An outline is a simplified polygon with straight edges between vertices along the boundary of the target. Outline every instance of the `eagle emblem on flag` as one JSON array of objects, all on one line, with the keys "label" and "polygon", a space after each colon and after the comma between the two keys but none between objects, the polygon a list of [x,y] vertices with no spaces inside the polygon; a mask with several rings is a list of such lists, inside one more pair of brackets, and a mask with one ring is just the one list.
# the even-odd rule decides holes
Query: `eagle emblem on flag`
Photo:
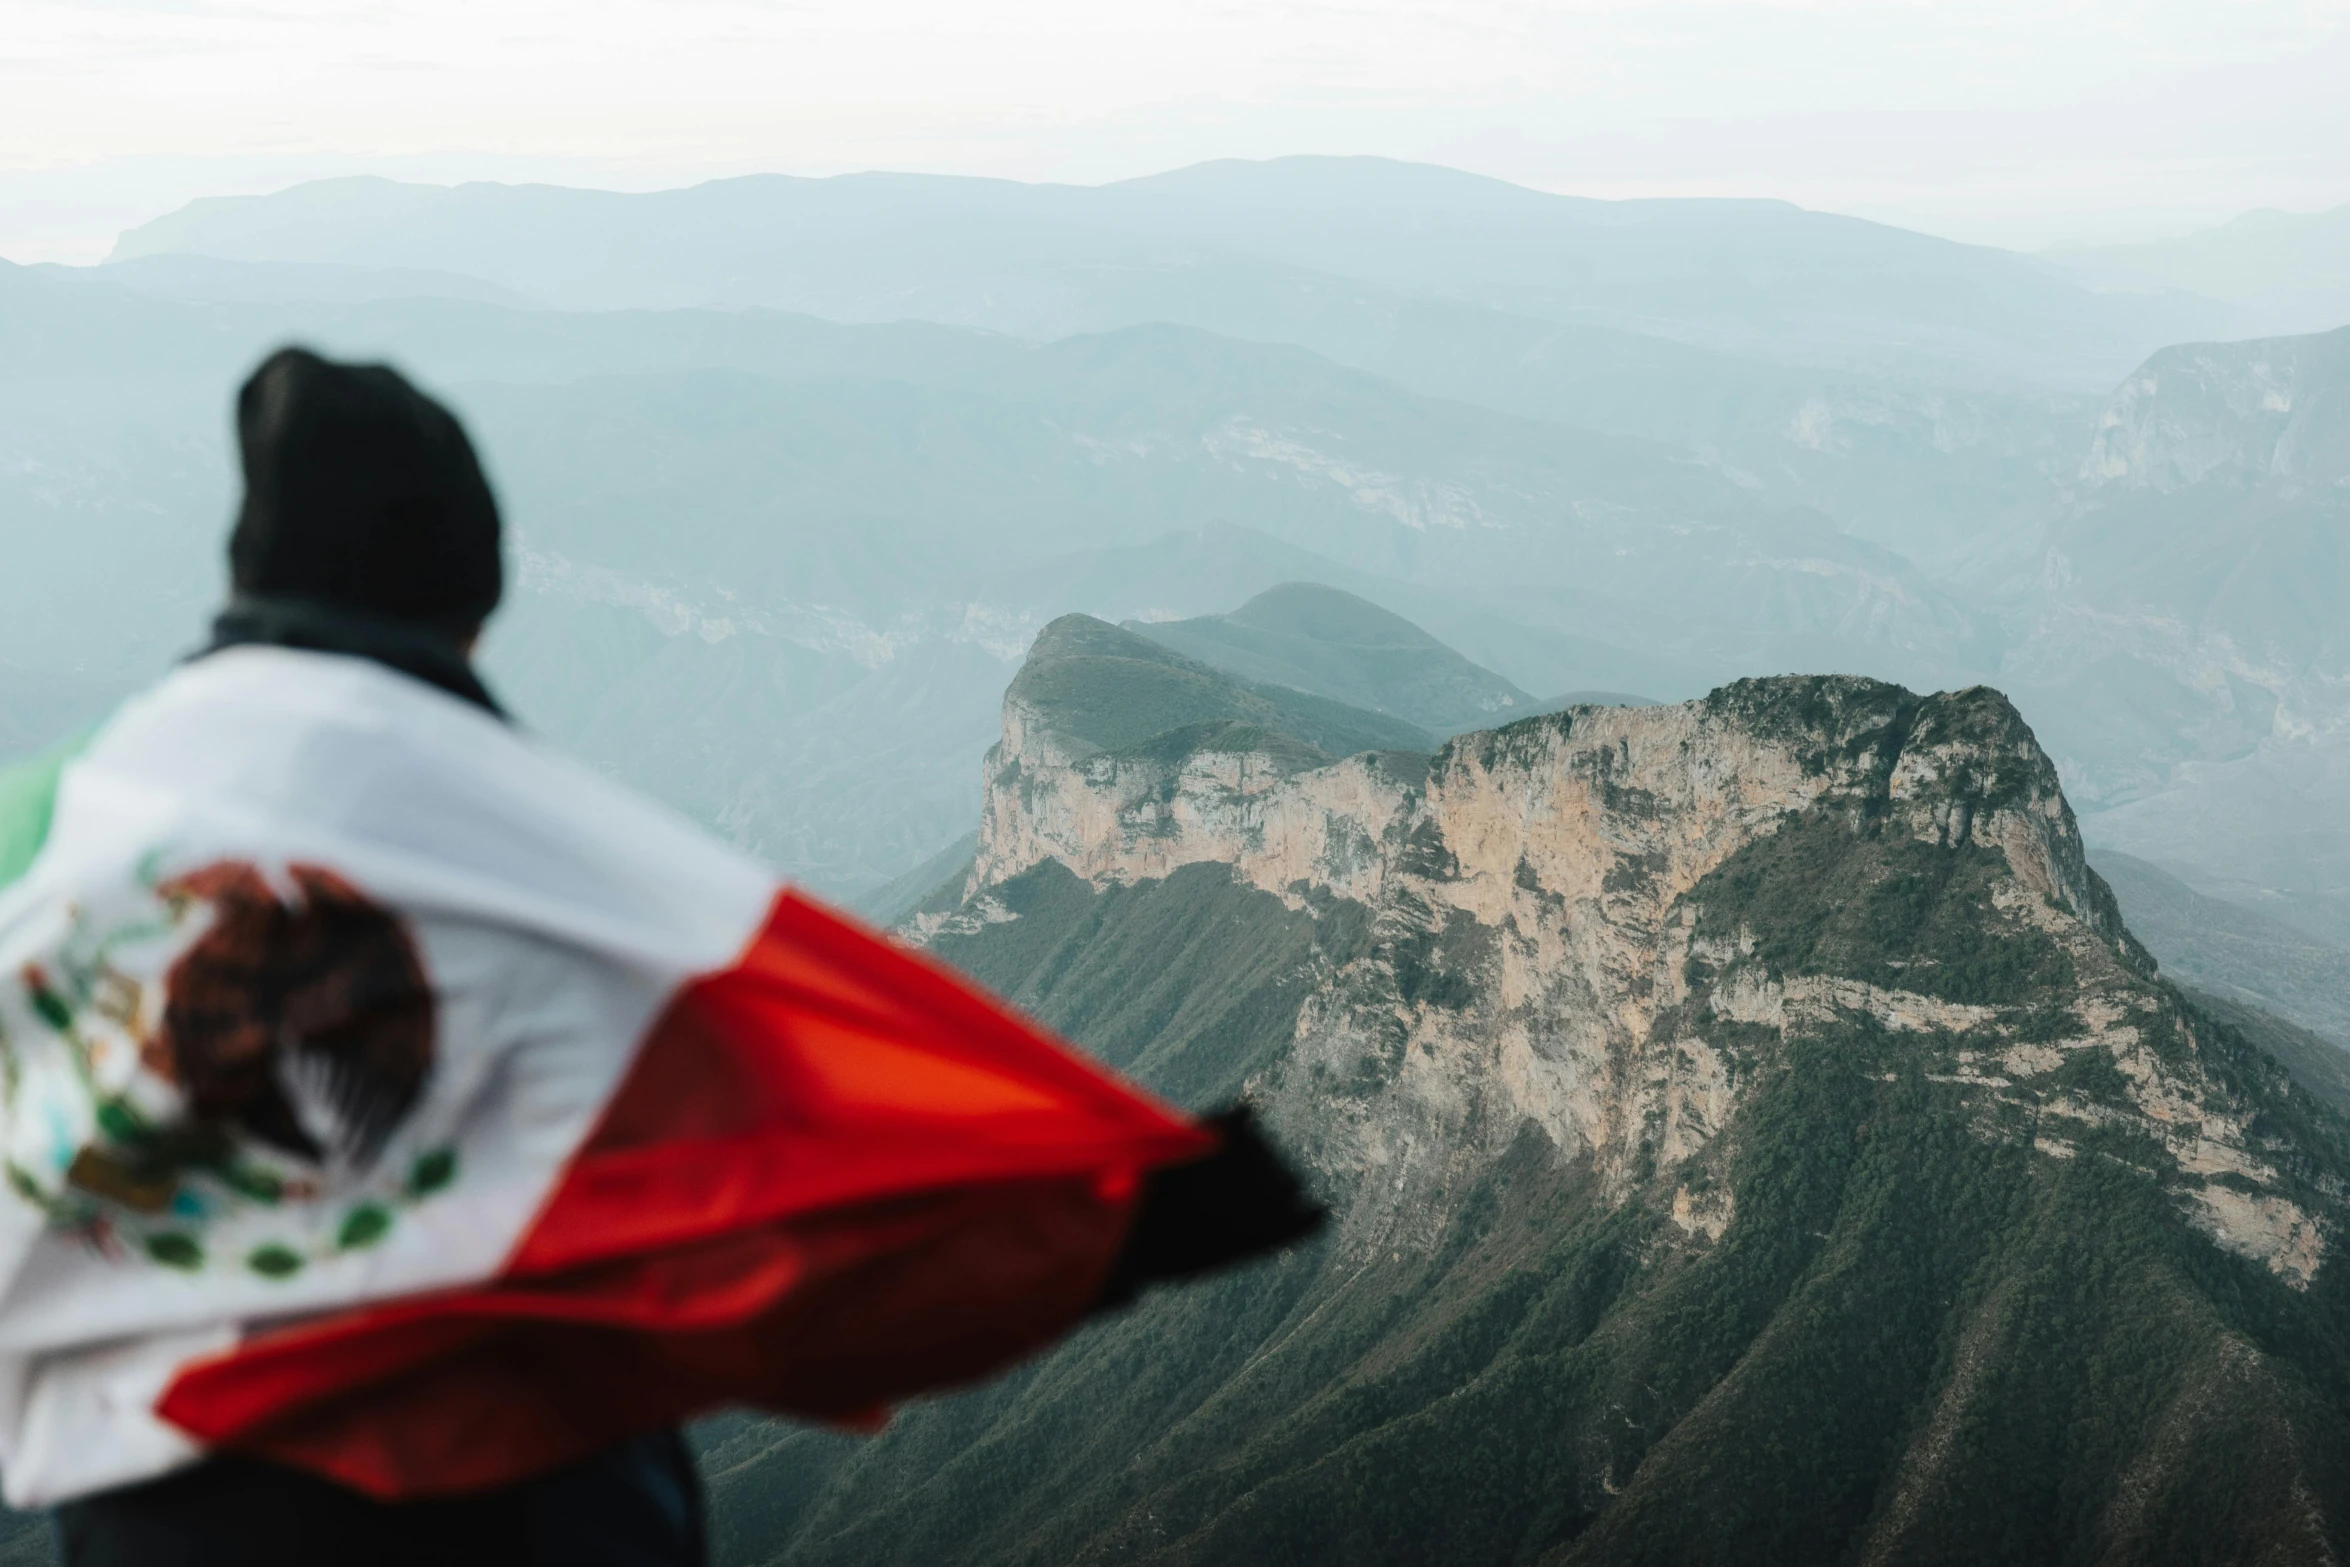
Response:
[{"label": "eagle emblem on flag", "polygon": [[[422,1093],[436,1058],[436,1004],[414,936],[404,920],[327,867],[295,861],[274,881],[249,860],[222,860],[167,877],[141,874],[147,906],[132,918],[99,924],[78,908],[50,963],[27,962],[19,976],[31,1013],[61,1046],[71,1073],[47,1086],[87,1095],[86,1137],[70,1149],[53,1137],[49,1178],[12,1159],[8,1181],[59,1227],[80,1232],[107,1251],[134,1250],[175,1269],[203,1267],[202,1221],[232,1200],[268,1206],[317,1194],[316,1172],[330,1161],[363,1173]],[[344,1249],[372,1244],[393,1222],[385,1201],[365,1201],[346,1214],[334,1238]],[[390,1197],[414,1201],[446,1185],[455,1172],[451,1152],[425,1155]],[[275,1243],[254,1248],[246,1263],[262,1276],[289,1276],[304,1265],[303,1249]],[[23,1062],[10,1048],[0,1086],[13,1102],[24,1086]],[[83,1118],[52,1104],[44,1119],[65,1126]]]},{"label": "eagle emblem on flag", "polygon": [[[146,1066],[182,1088],[199,1125],[235,1127],[274,1147],[318,1162],[331,1144],[356,1163],[367,1163],[419,1096],[434,1059],[434,1000],[415,941],[402,920],[325,867],[297,862],[286,869],[292,897],[284,897],[249,863],[228,860],[170,879],[157,889],[168,902],[208,904],[212,922],[167,973],[162,1023],[147,1051]],[[306,1125],[287,1089],[294,1083],[309,1084],[334,1123],[324,1136]]]}]

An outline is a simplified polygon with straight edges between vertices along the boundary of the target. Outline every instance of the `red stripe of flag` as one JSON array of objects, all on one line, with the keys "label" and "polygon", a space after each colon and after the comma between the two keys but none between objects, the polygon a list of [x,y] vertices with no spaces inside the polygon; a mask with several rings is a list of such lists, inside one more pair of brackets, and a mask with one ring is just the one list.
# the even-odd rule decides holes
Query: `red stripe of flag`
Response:
[{"label": "red stripe of flag", "polygon": [[477,1288],[400,1300],[269,1332],[181,1371],[157,1412],[210,1446],[267,1454],[385,1497],[442,1493],[517,1480],[641,1431],[732,1402],[833,1421],[866,1420],[895,1400],[990,1373],[1053,1340],[1085,1312],[1123,1238],[1140,1172],[1206,1152],[1209,1136],[936,965],[787,892],[735,966],[684,987],[648,1035],[626,1078],[498,1278]]}]

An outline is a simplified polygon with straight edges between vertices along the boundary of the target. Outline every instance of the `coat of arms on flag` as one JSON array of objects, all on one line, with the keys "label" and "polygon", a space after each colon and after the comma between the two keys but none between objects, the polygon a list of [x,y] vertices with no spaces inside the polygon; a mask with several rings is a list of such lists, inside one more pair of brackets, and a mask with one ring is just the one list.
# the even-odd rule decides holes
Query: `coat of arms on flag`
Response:
[{"label": "coat of arms on flag", "polygon": [[[358,1169],[373,1163],[387,1135],[418,1099],[435,1057],[435,1005],[417,944],[402,920],[326,867],[295,862],[273,880],[250,861],[222,861],[161,878],[150,855],[124,901],[91,899],[70,904],[62,937],[45,957],[21,963],[11,1021],[0,1033],[0,1122],[10,1127],[6,1177],[11,1190],[93,1246],[182,1270],[239,1264],[266,1278],[288,1278],[311,1260],[304,1245],[267,1241],[230,1260],[206,1247],[208,1222],[226,1207],[278,1207],[317,1196],[329,1157]],[[421,1152],[408,1170],[349,1203],[323,1240],[338,1251],[372,1246],[404,1207],[448,1187],[457,1168],[454,1148]]]}]

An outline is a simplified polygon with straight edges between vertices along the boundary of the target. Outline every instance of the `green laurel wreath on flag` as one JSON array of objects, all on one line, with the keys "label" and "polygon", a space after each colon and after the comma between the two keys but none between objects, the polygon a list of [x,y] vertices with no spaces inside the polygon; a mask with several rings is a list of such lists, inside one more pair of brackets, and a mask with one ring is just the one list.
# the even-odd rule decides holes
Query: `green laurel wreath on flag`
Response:
[{"label": "green laurel wreath on flag", "polygon": [[[126,1094],[103,1086],[93,1058],[100,1047],[85,1019],[112,1024],[112,1049],[139,1036],[147,986],[112,960],[124,945],[173,937],[189,915],[177,900],[165,903],[160,918],[126,923],[92,938],[79,909],[53,969],[29,963],[15,976],[30,1013],[60,1041],[88,1110],[92,1136],[68,1152],[60,1150],[52,1186],[12,1151],[0,1163],[9,1190],[43,1213],[51,1228],[80,1236],[104,1254],[139,1256],[177,1272],[194,1273],[225,1264],[267,1279],[292,1279],[314,1263],[377,1246],[396,1227],[398,1216],[454,1185],[460,1172],[454,1146],[425,1149],[373,1194],[354,1201],[312,1241],[272,1240],[247,1247],[240,1258],[224,1259],[206,1244],[205,1232],[229,1204],[274,1209],[316,1196],[315,1178],[266,1156],[224,1126],[161,1126]],[[0,1024],[0,1103],[13,1119],[24,1084],[24,1063],[4,1024]],[[138,880],[155,890],[151,864],[142,864]]]}]

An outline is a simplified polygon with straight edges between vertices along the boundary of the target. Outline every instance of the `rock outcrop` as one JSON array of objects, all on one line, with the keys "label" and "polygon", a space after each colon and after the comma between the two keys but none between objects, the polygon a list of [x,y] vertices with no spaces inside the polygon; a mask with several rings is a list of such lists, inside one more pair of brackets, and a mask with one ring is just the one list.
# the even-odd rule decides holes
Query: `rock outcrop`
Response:
[{"label": "rock outcrop", "polygon": [[2166,865],[2202,890],[2260,907],[2338,946],[2350,943],[2350,832],[2344,781],[2350,769],[2350,552],[2350,328],[2305,337],[2181,345],[2155,353],[2121,386],[2102,413],[2071,510],[2049,532],[2036,610],[2017,626],[1998,666],[2058,745],[2067,785],[2097,845]]},{"label": "rock outcrop", "polygon": [[2081,477],[2093,485],[2168,492],[2209,481],[2248,487],[2273,483],[2288,493],[2350,481],[2350,327],[2324,334],[2166,348],[2149,359],[2119,387],[2101,414]]},{"label": "rock outcrop", "polygon": [[758,1558],[800,1562],[1946,1562],[2336,1560],[2350,1540],[2349,1388],[2337,1371],[2350,1305],[2336,1253],[2350,1184],[2350,1125],[2248,1041],[2161,982],[2088,865],[2053,768],[2006,699],[1985,689],[1927,696],[1844,676],[1743,681],[1678,707],[1574,709],[1456,738],[1430,754],[1337,745],[1355,719],[1227,680],[1115,628],[1073,617],[1048,628],[1007,698],[975,863],[910,932],[1165,1093],[1201,1106],[1245,1092],[1307,1163],[1338,1215],[1325,1242],[1217,1285],[1170,1293],[1004,1384],[925,1413],[861,1450],[750,1426],[720,1450],[723,1474],[800,1500]]},{"label": "rock outcrop", "polygon": [[[1140,745],[1107,752],[1058,731],[1015,684],[989,768],[982,831],[965,902],[985,906],[990,888],[1051,860],[1098,888],[1160,881],[1184,866],[1211,863],[1300,911],[1342,899],[1371,911],[1371,949],[1327,975],[1300,1009],[1293,1052],[1256,1085],[1333,1181],[1364,1194],[1348,1215],[1357,1244],[1432,1243],[1457,1189],[1531,1125],[1621,1195],[1644,1173],[1697,1156],[1734,1115],[1753,1062],[1705,1036],[1714,1021],[1790,1035],[1860,1017],[1917,1041],[1946,1075],[2023,1114],[2043,1155],[2069,1158],[2081,1127],[2129,1124],[2169,1149],[2184,1176],[2181,1201],[2218,1239],[2304,1286],[2325,1252],[2319,1228],[2247,1142],[2248,1113],[2196,1064],[2192,1026],[2148,984],[2152,964],[2121,928],[2110,895],[2089,870],[2053,768],[2007,700],[1986,688],[1921,698],[1864,678],[1745,681],[1676,707],[1576,709],[1461,738],[1428,758],[1375,751],[1334,761],[1270,729],[1223,720],[1181,727]],[[1773,973],[1746,924],[1700,936],[1710,902],[1698,890],[1730,860],[1798,819],[1822,817],[1871,832],[1843,852],[1890,842],[1988,858],[1982,921],[2062,956],[2071,985],[1985,1005],[1854,975]],[[2122,1102],[2098,1105],[2054,1085],[2074,1060],[2109,1062],[2126,1086]],[[1753,909],[1756,924],[1803,911]]]}]

